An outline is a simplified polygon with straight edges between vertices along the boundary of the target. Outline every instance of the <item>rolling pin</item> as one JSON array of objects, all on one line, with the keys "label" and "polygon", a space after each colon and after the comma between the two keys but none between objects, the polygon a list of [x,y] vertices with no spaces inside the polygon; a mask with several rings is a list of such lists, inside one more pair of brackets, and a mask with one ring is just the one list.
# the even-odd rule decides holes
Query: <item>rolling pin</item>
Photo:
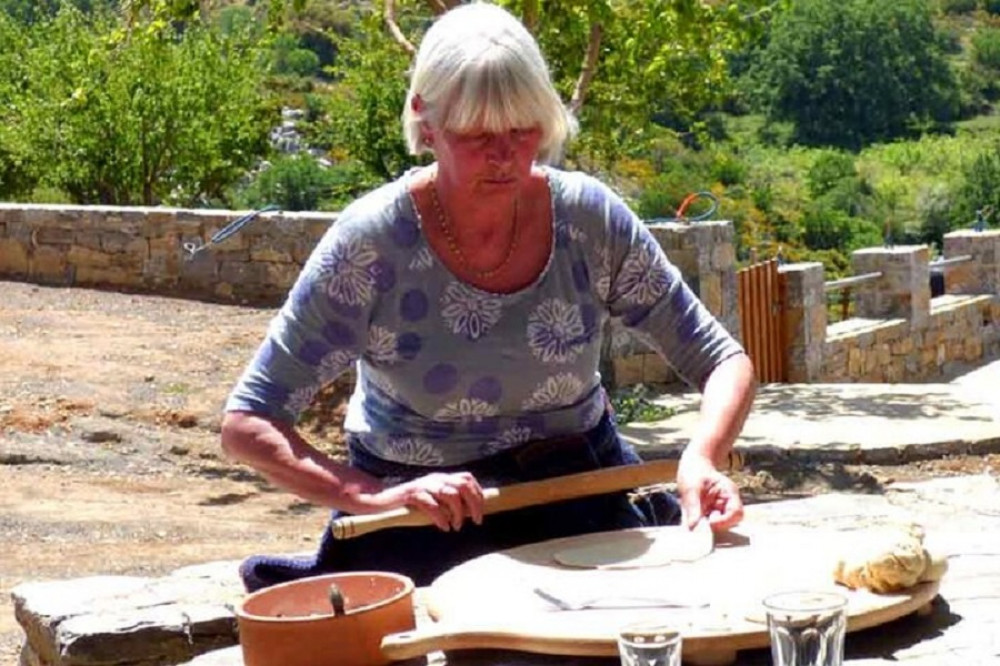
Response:
[{"label": "rolling pin", "polygon": [[[671,481],[676,478],[678,463],[676,458],[601,469],[535,481],[483,489],[485,515],[586,496],[603,494]],[[331,532],[335,539],[349,539],[386,528],[427,526],[433,524],[426,514],[408,507],[404,507],[374,514],[343,516],[331,521]],[[726,462],[719,469],[723,471],[739,470],[743,465],[743,456],[733,449],[728,455]]]}]

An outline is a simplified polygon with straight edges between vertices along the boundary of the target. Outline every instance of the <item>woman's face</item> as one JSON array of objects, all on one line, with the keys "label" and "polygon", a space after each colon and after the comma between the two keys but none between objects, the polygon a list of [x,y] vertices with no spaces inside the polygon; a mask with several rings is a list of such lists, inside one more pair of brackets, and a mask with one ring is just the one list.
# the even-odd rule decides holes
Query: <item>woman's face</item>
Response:
[{"label": "woman's face", "polygon": [[542,137],[541,128],[514,128],[500,132],[477,130],[459,133],[441,129],[434,134],[434,150],[438,163],[438,178],[446,180],[453,185],[470,186],[483,196],[517,188],[530,177],[532,166],[537,157]]}]

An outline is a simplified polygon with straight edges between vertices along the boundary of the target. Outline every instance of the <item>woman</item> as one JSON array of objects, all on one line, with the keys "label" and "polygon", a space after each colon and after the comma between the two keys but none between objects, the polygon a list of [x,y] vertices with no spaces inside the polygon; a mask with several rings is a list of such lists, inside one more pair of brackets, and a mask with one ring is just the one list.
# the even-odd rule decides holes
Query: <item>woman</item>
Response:
[{"label": "woman", "polygon": [[[497,6],[471,3],[449,11],[428,30],[417,55],[402,124],[412,153],[432,152],[436,163],[413,171],[351,204],[317,246],[227,404],[221,442],[228,455],[253,466],[269,480],[311,502],[350,514],[374,513],[405,506],[427,513],[436,527],[394,529],[335,543],[327,530],[317,556],[300,560],[258,557],[246,561],[241,570],[249,590],[304,576],[343,569],[397,570],[424,584],[459,561],[492,550],[550,538],[679,520],[678,504],[668,497],[637,508],[622,492],[483,517],[483,486],[523,481],[640,461],[618,437],[597,372],[603,323],[619,316],[703,392],[701,427],[682,455],[677,481],[686,522],[692,526],[703,518],[720,530],[741,520],[742,506],[737,487],[716,469],[737,436],[753,398],[753,371],[742,349],[696,299],[639,220],[612,191],[593,178],[542,165],[557,158],[576,125],[555,91],[537,44],[518,21]],[[345,420],[351,464],[336,463],[307,443],[294,428],[295,419],[320,388],[356,363],[359,377]]]}]

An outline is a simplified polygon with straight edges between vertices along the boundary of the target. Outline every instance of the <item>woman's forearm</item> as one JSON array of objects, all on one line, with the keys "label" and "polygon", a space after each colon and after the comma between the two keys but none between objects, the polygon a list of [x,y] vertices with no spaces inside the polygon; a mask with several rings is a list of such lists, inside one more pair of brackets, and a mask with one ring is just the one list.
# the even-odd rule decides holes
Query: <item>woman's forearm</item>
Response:
[{"label": "woman's forearm", "polygon": [[378,493],[382,488],[379,481],[359,470],[336,462],[305,441],[291,425],[246,412],[232,412],[225,415],[222,428],[222,448],[229,457],[253,467],[272,483],[312,503],[353,513],[364,512],[365,508],[359,500],[360,495]]},{"label": "woman's forearm", "polygon": [[745,354],[738,354],[723,361],[711,372],[703,387],[699,422],[686,450],[707,457],[717,466],[722,465],[741,431],[753,402],[756,390],[756,380],[751,362]]}]

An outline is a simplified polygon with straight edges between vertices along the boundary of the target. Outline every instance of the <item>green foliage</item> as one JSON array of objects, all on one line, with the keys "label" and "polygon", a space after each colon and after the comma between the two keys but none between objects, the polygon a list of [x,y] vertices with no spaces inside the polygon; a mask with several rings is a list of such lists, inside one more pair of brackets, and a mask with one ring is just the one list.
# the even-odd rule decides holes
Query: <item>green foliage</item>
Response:
[{"label": "green foliage", "polygon": [[810,193],[815,199],[835,190],[844,180],[855,181],[858,175],[852,156],[839,151],[821,151],[807,174],[807,181]]},{"label": "green foliage", "polygon": [[[406,72],[410,62],[407,54],[382,33],[381,17],[372,12],[359,17],[355,33],[350,37],[336,39],[340,55],[337,66],[331,70],[338,82],[328,98],[325,119],[319,123],[315,137],[322,145],[331,146],[364,165],[367,172],[366,181],[370,183],[392,179],[414,164],[416,159],[409,155],[403,137],[400,120],[407,89]],[[420,21],[419,14],[405,13],[400,16],[403,25],[408,27]]]},{"label": "green foliage", "polygon": [[963,171],[963,180],[956,194],[953,222],[954,227],[966,227],[972,224],[976,216],[976,211],[989,207],[994,211],[1000,211],[1000,140],[995,140],[990,146],[978,154]]},{"label": "green foliage", "polygon": [[234,196],[239,206],[256,209],[273,204],[287,211],[320,210],[337,210],[345,205],[357,194],[357,183],[364,178],[359,172],[361,166],[354,163],[346,163],[323,167],[313,157],[306,155],[280,156],[267,168],[260,171],[245,189]]},{"label": "green foliage", "polygon": [[649,389],[640,384],[634,386],[611,390],[609,396],[616,422],[621,426],[631,422],[647,423],[664,420],[676,414],[676,409],[666,406],[657,404],[651,401]]},{"label": "green foliage", "polygon": [[8,120],[22,137],[40,184],[66,191],[77,203],[140,204],[174,203],[188,205],[218,201],[227,187],[240,178],[267,149],[267,132],[277,116],[261,86],[260,55],[246,33],[223,36],[199,24],[178,32],[171,27],[122,31],[116,15],[98,14],[89,18],[74,10],[64,9],[52,20],[36,24],[26,32],[22,89],[16,95],[16,110]]},{"label": "green foliage", "polygon": [[941,10],[946,14],[967,14],[976,10],[979,0],[939,0]]},{"label": "green foliage", "polygon": [[769,41],[752,68],[750,75],[758,102],[772,120],[787,120],[795,123],[795,139],[804,143],[856,149],[871,142],[904,136],[932,122],[947,122],[955,117],[958,99],[956,83],[942,53],[929,8],[925,0],[901,0],[897,2],[872,2],[868,0],[846,0],[837,3],[826,0],[801,0],[776,18]]},{"label": "green foliage", "polygon": [[1000,72],[1000,28],[990,27],[980,27],[973,35],[971,40],[972,48],[972,61],[977,65],[991,70],[994,75]]},{"label": "green foliage", "polygon": [[287,33],[282,33],[276,37],[272,45],[271,60],[272,73],[280,76],[309,77],[317,75],[320,70],[320,60],[318,55],[312,51],[301,47],[297,36]]}]

